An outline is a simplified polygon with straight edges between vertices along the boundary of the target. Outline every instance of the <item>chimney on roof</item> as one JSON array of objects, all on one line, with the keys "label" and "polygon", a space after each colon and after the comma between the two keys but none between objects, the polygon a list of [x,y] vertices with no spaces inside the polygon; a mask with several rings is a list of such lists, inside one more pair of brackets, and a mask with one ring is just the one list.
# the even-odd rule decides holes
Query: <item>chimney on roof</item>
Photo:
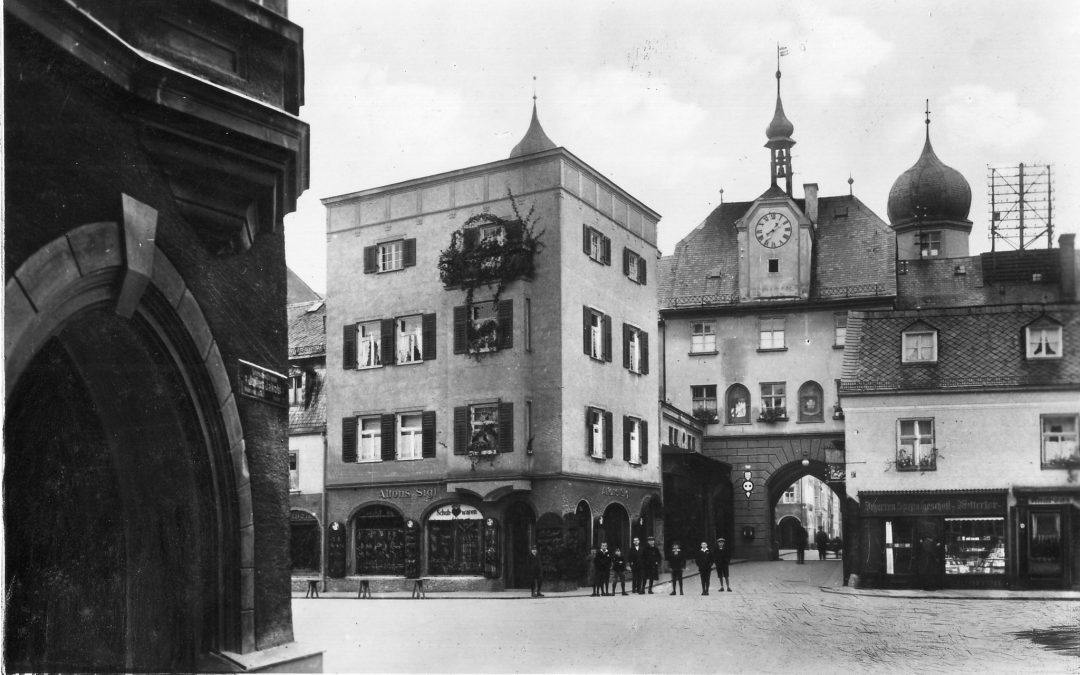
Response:
[{"label": "chimney on roof", "polygon": [[803,185],[805,200],[805,212],[812,224],[816,227],[818,220],[818,185],[815,183],[809,183]]},{"label": "chimney on roof", "polygon": [[1075,249],[1075,233],[1059,235],[1061,273],[1060,280],[1063,300],[1074,301],[1078,296],[1078,261]]}]

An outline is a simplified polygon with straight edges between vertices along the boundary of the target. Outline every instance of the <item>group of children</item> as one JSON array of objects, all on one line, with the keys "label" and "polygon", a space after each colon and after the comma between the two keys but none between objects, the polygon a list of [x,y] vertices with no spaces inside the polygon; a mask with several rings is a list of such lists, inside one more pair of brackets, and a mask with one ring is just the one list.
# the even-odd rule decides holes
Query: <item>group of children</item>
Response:
[{"label": "group of children", "polygon": [[[587,568],[591,583],[593,597],[615,595],[616,587],[621,584],[621,595],[627,595],[625,588],[625,573],[629,565],[632,576],[632,592],[636,594],[653,593],[653,585],[659,578],[661,554],[654,537],[648,537],[648,545],[642,548],[639,538],[635,537],[627,555],[623,555],[621,548],[616,548],[610,553],[606,543],[600,544],[600,550],[592,549],[586,560]],[[712,568],[715,568],[721,591],[732,591],[729,579],[730,551],[724,538],[717,538],[716,549],[710,549],[707,543],[703,541],[694,557],[700,575],[702,595],[709,595]],[[683,595],[683,576],[687,558],[678,542],[674,542],[667,558],[671,575],[671,595]],[[609,592],[609,577],[611,584]]]}]

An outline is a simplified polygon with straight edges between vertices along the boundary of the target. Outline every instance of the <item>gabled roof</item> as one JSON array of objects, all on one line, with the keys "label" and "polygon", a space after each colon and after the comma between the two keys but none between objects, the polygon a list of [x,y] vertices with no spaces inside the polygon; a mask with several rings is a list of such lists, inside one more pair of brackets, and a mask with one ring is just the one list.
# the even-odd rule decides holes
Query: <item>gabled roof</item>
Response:
[{"label": "gabled roof", "polygon": [[317,293],[290,268],[286,267],[287,275],[287,303],[290,304],[304,302],[311,302],[321,299],[322,296]]},{"label": "gabled roof", "polygon": [[[1012,305],[893,311],[853,312],[849,314],[842,375],[842,391],[845,395],[884,392],[918,392],[930,390],[969,390],[1015,388],[1080,388],[1080,303],[1048,305]],[[1024,327],[1044,315],[1063,324],[1063,357],[1056,359],[1026,359]],[[938,331],[936,363],[901,363],[901,335],[906,328],[919,321],[932,325]]]},{"label": "gabled roof", "polygon": [[[818,206],[817,236],[812,257],[810,300],[823,300],[859,297],[889,297],[895,295],[895,235],[885,222],[853,196],[821,197]],[[720,205],[699,225],[677,244],[673,254],[662,259],[658,271],[661,277],[659,285],[661,310],[690,306],[726,305],[738,301],[738,242],[735,222],[746,214],[754,202],[733,202]],[[805,209],[805,200],[794,200],[800,209]]]},{"label": "gabled roof", "polygon": [[316,356],[325,356],[325,348],[326,344],[325,329],[326,306],[323,300],[296,303],[287,305],[288,338],[289,342],[289,359],[306,358]]}]

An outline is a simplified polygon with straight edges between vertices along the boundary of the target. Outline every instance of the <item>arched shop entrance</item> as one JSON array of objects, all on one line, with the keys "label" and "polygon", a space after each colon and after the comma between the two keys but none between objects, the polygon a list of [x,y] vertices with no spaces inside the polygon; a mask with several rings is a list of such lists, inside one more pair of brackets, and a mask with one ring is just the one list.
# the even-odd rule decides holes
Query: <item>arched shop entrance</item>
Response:
[{"label": "arched shop entrance", "polygon": [[428,574],[436,576],[441,575],[480,575],[484,573],[484,554],[486,547],[484,539],[484,516],[476,507],[459,503],[442,505],[429,515],[427,524],[428,556]]},{"label": "arched shop entrance", "polygon": [[650,536],[657,536],[656,527],[656,521],[657,517],[661,512],[653,497],[648,497],[643,500],[639,516],[633,520],[631,527],[631,537],[639,537],[643,543]]},{"label": "arched shop entrance", "polygon": [[536,541],[536,518],[531,507],[523,502],[516,502],[507,509],[506,516],[506,523],[507,531],[505,553],[505,564],[507,572],[506,584],[508,588],[528,588],[530,584],[530,577],[528,571],[528,559],[530,548]]},{"label": "arched shop entrance", "polygon": [[354,572],[359,575],[403,575],[405,571],[405,520],[401,514],[392,508],[384,505],[374,505],[361,509],[354,517]]},{"label": "arched shop entrance", "polygon": [[780,550],[796,548],[797,536],[800,527],[805,528],[807,535],[807,560],[819,558],[815,548],[815,533],[820,529],[826,533],[830,543],[830,550],[835,540],[843,541],[845,516],[850,508],[846,503],[846,493],[843,482],[830,482],[829,466],[824,462],[813,460],[799,461],[786,464],[775,471],[767,482],[769,514],[767,536],[770,543],[770,555],[772,559],[778,558]]},{"label": "arched shop entrance", "polygon": [[290,549],[291,567],[293,574],[318,574],[321,569],[321,539],[319,522],[315,516],[305,511],[295,509],[290,511]]},{"label": "arched shop entrance", "polygon": [[630,538],[630,520],[629,515],[625,507],[618,503],[612,503],[605,509],[599,529],[601,539],[596,543],[606,542],[611,553],[617,548],[621,548],[625,552],[629,546]]}]

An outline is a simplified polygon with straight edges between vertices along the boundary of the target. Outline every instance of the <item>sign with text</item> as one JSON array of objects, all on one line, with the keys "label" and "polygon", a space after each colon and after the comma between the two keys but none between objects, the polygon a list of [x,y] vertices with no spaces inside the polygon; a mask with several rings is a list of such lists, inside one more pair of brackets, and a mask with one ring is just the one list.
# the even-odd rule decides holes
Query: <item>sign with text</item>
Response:
[{"label": "sign with text", "polygon": [[483,517],[480,511],[474,507],[462,504],[454,504],[440,507],[428,518],[433,521],[445,520],[482,520]]},{"label": "sign with text", "polygon": [[251,363],[238,359],[238,379],[241,395],[284,407],[288,407],[287,376]]},{"label": "sign with text", "polygon": [[950,493],[867,495],[862,493],[860,508],[862,514],[868,516],[943,516],[1005,514],[1007,507],[1006,492],[989,493],[965,494]]}]

